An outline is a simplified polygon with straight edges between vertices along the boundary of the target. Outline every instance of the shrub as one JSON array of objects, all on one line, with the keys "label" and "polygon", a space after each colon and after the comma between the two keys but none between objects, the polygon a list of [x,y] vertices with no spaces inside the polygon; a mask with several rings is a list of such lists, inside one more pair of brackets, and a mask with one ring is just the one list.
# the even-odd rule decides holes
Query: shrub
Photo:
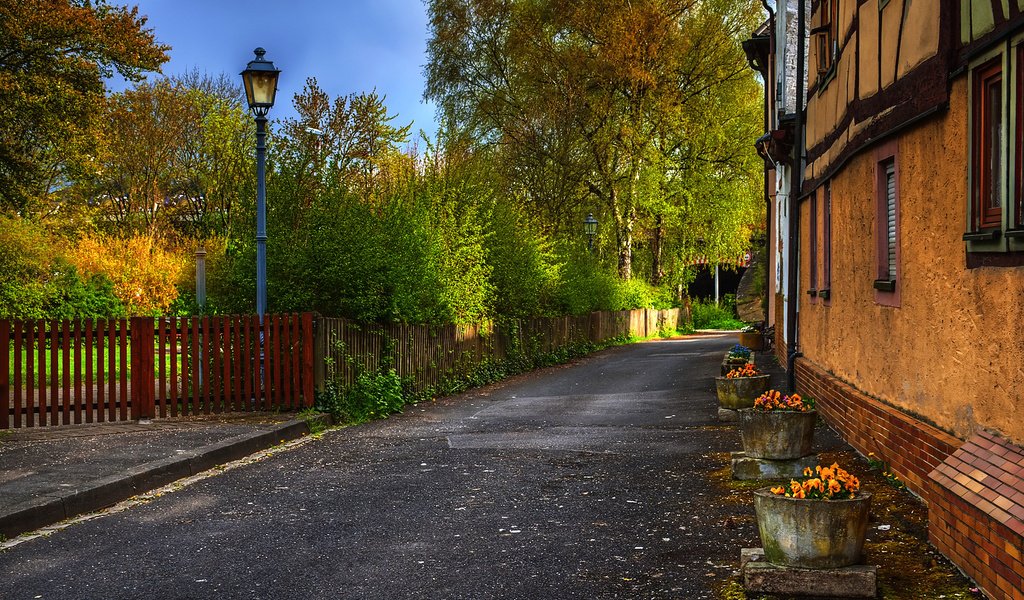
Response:
[{"label": "shrub", "polygon": [[489,280],[491,293],[488,299],[489,313],[496,317],[529,317],[556,312],[552,304],[561,269],[551,250],[550,243],[531,226],[526,212],[511,202],[493,201],[487,216],[487,232],[484,238],[487,264],[490,268]]},{"label": "shrub", "polygon": [[121,316],[126,314],[125,308],[115,295],[112,282],[102,274],[82,275],[63,256],[64,244],[48,234],[38,225],[19,219],[0,217],[0,287],[0,318],[17,319],[34,319],[53,318],[62,319]]},{"label": "shrub", "polygon": [[706,302],[698,300],[693,302],[691,306],[692,321],[694,329],[725,329],[729,330],[742,328],[745,324],[737,319],[734,312],[725,307],[712,302]]},{"label": "shrub", "polygon": [[331,414],[336,423],[356,424],[386,417],[402,410],[405,403],[401,378],[397,374],[394,369],[382,370],[377,372],[360,374],[354,385],[347,389],[336,379],[327,380],[324,391],[319,394],[315,406],[317,410]]},{"label": "shrub", "polygon": [[70,253],[69,259],[77,268],[79,272],[89,277],[101,275],[113,282],[113,292],[131,315],[155,315],[166,314],[178,295],[177,283],[182,276],[186,263],[182,257],[155,244],[153,239],[141,234],[125,239],[107,237],[87,236],[82,238]]}]

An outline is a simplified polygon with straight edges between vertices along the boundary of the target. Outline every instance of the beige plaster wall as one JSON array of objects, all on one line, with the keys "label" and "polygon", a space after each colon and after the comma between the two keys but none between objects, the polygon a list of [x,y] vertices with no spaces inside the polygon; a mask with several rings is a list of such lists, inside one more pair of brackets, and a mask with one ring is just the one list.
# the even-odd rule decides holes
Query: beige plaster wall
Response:
[{"label": "beige plaster wall", "polygon": [[[988,267],[967,270],[962,236],[966,202],[966,78],[953,82],[950,110],[901,135],[898,141],[900,251],[901,255],[901,307],[879,306],[874,300],[874,154],[871,148],[853,158],[832,180],[832,280],[830,305],[810,303],[807,296],[810,252],[802,252],[799,344],[805,356],[865,392],[931,422],[963,439],[980,427],[991,428],[1019,444],[1024,443],[1024,267]],[[802,203],[801,240],[807,248],[809,202]]]},{"label": "beige plaster wall", "polygon": [[938,50],[939,37],[935,32],[939,31],[940,23],[940,10],[936,3],[926,1],[916,0],[906,5],[906,23],[913,26],[906,27],[900,50],[900,63],[898,67],[898,77],[904,76],[914,68],[928,58],[935,55]]},{"label": "beige plaster wall", "polygon": [[858,57],[859,83],[858,98],[867,98],[880,91],[878,58],[876,50],[879,31],[879,24],[877,16],[877,5],[868,3],[860,5],[859,10],[858,25],[859,43],[864,45],[864,50],[857,53]]},{"label": "beige plaster wall", "polygon": [[881,11],[881,29],[880,33],[881,39],[880,49],[881,53],[881,88],[886,88],[895,81],[897,65],[896,56],[900,40],[900,32],[903,21],[904,9],[904,0],[890,0]]}]

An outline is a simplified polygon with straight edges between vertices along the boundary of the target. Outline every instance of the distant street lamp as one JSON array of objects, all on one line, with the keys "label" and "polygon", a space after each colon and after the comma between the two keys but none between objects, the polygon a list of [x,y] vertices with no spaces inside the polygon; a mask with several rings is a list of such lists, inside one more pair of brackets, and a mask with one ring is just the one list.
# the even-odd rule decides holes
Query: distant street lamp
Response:
[{"label": "distant street lamp", "polygon": [[592,250],[595,236],[597,232],[598,220],[590,212],[584,221],[584,230],[588,240],[588,250]]},{"label": "distant street lamp", "polygon": [[248,63],[247,68],[241,73],[248,106],[254,115],[257,128],[256,142],[257,160],[257,224],[256,233],[257,255],[257,304],[256,308],[261,324],[266,310],[266,247],[267,235],[266,231],[265,166],[266,144],[266,116],[274,104],[280,70],[275,68],[273,63],[264,59],[265,51],[262,47],[254,50],[256,58]]}]

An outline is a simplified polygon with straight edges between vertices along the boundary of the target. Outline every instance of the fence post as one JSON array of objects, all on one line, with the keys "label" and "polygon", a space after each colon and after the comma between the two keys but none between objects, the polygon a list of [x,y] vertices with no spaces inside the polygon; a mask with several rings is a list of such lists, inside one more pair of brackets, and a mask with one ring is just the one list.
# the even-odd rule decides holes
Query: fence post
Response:
[{"label": "fence post", "polygon": [[[322,356],[319,361],[314,360],[314,322],[312,313],[306,312],[301,315],[302,343],[302,368],[301,381],[304,406],[311,407],[314,402],[314,375],[318,370],[315,365],[323,362]],[[318,372],[323,373],[322,369]]]},{"label": "fence post", "polygon": [[150,317],[132,317],[130,322],[131,344],[131,399],[132,413],[134,420],[154,418],[154,385],[155,381],[154,364],[154,320]]},{"label": "fence post", "polygon": [[0,321],[0,429],[8,429],[11,425],[10,420],[9,391],[10,345],[10,321],[5,319]]}]

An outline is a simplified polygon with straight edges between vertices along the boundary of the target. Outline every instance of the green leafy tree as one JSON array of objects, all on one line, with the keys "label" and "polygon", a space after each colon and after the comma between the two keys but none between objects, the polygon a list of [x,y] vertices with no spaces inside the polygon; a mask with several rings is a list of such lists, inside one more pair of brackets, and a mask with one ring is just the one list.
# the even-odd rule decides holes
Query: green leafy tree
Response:
[{"label": "green leafy tree", "polygon": [[130,81],[138,81],[146,71],[156,70],[166,60],[168,47],[157,43],[135,7],[113,6],[102,0],[1,0],[0,5],[0,140],[0,210],[25,216],[50,214],[58,210],[59,193],[73,177],[68,163],[89,155],[103,104],[105,90],[103,79],[116,72]]},{"label": "green leafy tree", "polygon": [[90,171],[84,172],[79,190],[102,223],[112,225],[111,230],[120,234],[143,233],[150,235],[173,232],[203,239],[215,234],[229,234],[239,196],[250,190],[253,170],[252,149],[252,124],[241,106],[237,89],[213,78],[191,76],[185,79],[163,79],[112,95],[103,121],[101,141]]},{"label": "green leafy tree", "polygon": [[[548,217],[570,224],[579,220],[582,203],[595,203],[613,225],[617,271],[622,280],[632,277],[635,233],[651,215],[657,229],[660,215],[650,209],[663,201],[664,185],[679,173],[691,171],[700,163],[729,162],[723,152],[699,155],[691,137],[702,135],[696,126],[712,126],[738,115],[705,115],[709,97],[735,92],[727,86],[734,81],[752,80],[739,43],[760,17],[758,5],[750,0],[659,0],[571,2],[560,0],[432,0],[428,3],[432,31],[428,46],[426,97],[436,101],[451,120],[473,132],[480,142],[502,147],[506,174]],[[725,173],[732,165],[720,164],[718,171]],[[542,184],[553,177],[559,185]]]}]

